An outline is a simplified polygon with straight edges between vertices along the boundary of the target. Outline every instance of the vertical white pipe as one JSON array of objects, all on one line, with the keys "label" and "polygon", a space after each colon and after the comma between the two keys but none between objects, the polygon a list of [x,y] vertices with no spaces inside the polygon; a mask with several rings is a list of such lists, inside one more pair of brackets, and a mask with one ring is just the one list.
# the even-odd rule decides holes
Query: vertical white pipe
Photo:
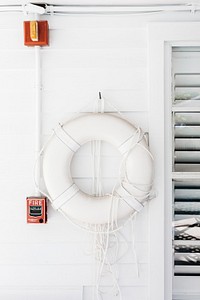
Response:
[{"label": "vertical white pipe", "polygon": [[[40,186],[41,172],[41,160],[40,156],[41,146],[42,123],[42,84],[41,63],[41,59],[40,46],[35,46],[35,157],[38,163],[37,164],[35,172],[35,177],[36,181],[38,184],[38,186]],[[38,191],[37,186],[35,190],[36,196],[41,196],[40,192]]]}]

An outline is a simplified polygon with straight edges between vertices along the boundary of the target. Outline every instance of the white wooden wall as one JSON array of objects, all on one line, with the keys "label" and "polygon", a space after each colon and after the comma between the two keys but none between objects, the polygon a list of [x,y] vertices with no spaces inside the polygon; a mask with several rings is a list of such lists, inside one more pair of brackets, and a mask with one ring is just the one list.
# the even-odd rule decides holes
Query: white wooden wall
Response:
[{"label": "white wooden wall", "polygon": [[[92,299],[92,289],[94,285],[94,259],[85,253],[92,243],[92,236],[80,231],[67,222],[64,218],[49,207],[48,214],[48,224],[38,225],[26,224],[26,216],[25,201],[26,197],[34,194],[33,172],[34,160],[34,122],[35,118],[34,101],[34,49],[25,47],[23,43],[23,20],[29,18],[20,14],[4,14],[0,15],[0,99],[1,103],[0,116],[0,179],[1,193],[0,202],[1,206],[0,215],[0,298],[6,300],[31,300],[36,298],[40,300],[53,299],[88,300]],[[148,34],[146,24],[147,19],[141,19],[130,16],[51,16],[48,17],[50,30],[50,46],[42,49],[43,103],[43,140],[45,140],[55,125],[97,98],[99,91],[128,118],[141,127],[144,131],[148,131],[148,87],[147,38]],[[119,282],[124,300],[148,300],[148,266],[148,243],[149,239],[148,218],[148,206],[138,216],[136,224],[136,247],[138,255],[140,276],[137,277],[135,260],[131,250],[127,254],[119,263]],[[75,178],[82,188],[89,190],[91,182],[90,159],[90,150],[86,146],[74,159],[72,172]],[[115,167],[118,157],[112,153],[112,149],[107,149],[104,156],[103,167],[103,175],[112,181],[116,174]],[[131,240],[130,225],[123,232],[130,242]],[[162,20],[162,17],[153,16],[148,20]],[[110,185],[109,180],[104,179],[106,188]],[[108,159],[112,168],[106,168]],[[181,18],[190,18],[186,15]],[[105,111],[110,111],[108,106]]]}]

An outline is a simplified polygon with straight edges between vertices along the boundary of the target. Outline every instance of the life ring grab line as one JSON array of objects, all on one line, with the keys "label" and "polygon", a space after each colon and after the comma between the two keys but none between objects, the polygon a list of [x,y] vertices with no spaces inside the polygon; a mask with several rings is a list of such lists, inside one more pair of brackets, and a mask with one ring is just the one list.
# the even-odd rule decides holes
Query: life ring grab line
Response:
[{"label": "life ring grab line", "polygon": [[[136,211],[139,212],[144,208],[144,204],[143,204],[129,193],[127,191],[121,184],[120,186],[117,190],[117,195],[107,194],[105,196],[113,197],[119,200],[123,201],[132,208]],[[59,196],[55,199],[51,199],[53,208],[56,210],[59,210],[63,205],[67,203],[79,192],[79,188],[74,184],[73,184],[68,188]]]},{"label": "life ring grab line", "polygon": [[[134,127],[129,121],[124,118],[121,117],[121,113],[120,112],[120,117],[116,117],[116,115],[111,113],[82,113],[80,114],[79,112],[78,116],[73,118],[69,120],[64,123],[65,122],[60,123],[59,121],[57,128],[56,126],[56,133],[58,137],[61,136],[64,138],[65,133],[66,134],[68,139],[72,140],[72,144],[74,141],[76,145],[80,147],[82,144],[80,145],[79,141],[73,137],[72,136],[67,130],[66,128],[66,124],[68,124],[72,122],[80,117],[83,118],[89,116],[87,115],[97,116],[102,115],[111,117],[114,119],[119,119],[126,123],[130,125],[131,129],[129,136],[127,136],[127,138],[117,145],[113,145],[118,148],[120,148],[124,143],[130,139],[137,133],[138,129],[141,130],[140,127]],[[61,128],[61,134],[59,131]],[[99,139],[93,139],[96,140],[101,140]],[[55,132],[55,129],[54,130]]]},{"label": "life ring grab line", "polygon": [[[140,206],[140,201],[143,201],[142,200],[142,199],[147,200],[147,195],[148,191],[144,191],[143,197],[137,197],[141,200],[139,201],[137,198],[130,194],[130,196],[126,194],[122,193],[124,195],[119,195],[119,199],[123,200],[124,204],[130,207],[133,214],[133,210],[140,212],[144,205],[143,202]],[[148,147],[145,140],[143,135],[141,136],[137,136],[137,131],[141,132],[141,129],[138,129],[131,124],[132,131],[136,131],[130,137],[130,133],[128,138],[123,142],[117,144],[121,146],[124,145],[128,142],[127,141],[131,142],[136,145],[134,146],[141,145],[143,149],[144,147],[145,152],[150,153],[150,151],[145,147]],[[77,198],[80,192],[80,197],[82,192],[78,190],[77,186],[77,192],[72,193],[71,197],[68,197],[67,201],[66,202],[64,196],[62,202],[57,196],[57,201],[56,199],[57,204],[53,205],[58,211],[62,210],[62,206],[66,206],[63,204],[67,203],[71,205],[73,201],[69,201],[73,199],[71,198]],[[66,126],[67,129],[67,123],[63,125],[59,125],[57,133],[60,130],[65,137],[66,134],[67,138],[67,142],[68,140],[68,136],[72,135],[70,130],[70,134],[66,133],[67,132],[60,127],[65,126]],[[69,147],[67,148],[71,151],[76,152],[75,147],[78,149],[79,148],[81,144],[79,140],[78,139],[78,143],[74,138],[71,138],[75,146],[74,151]],[[128,128],[129,126],[128,132],[130,132],[130,123],[118,117],[114,116],[115,122],[117,118],[119,122],[128,123]],[[101,114],[101,116],[100,117],[98,113],[97,116],[106,120],[109,120],[110,116],[111,115],[105,114]],[[85,113],[85,118],[89,118],[91,117],[94,121],[94,114],[92,114],[92,118],[90,114],[86,115]],[[63,193],[58,193],[61,195],[68,194],[68,187],[66,190],[66,187]],[[145,183],[145,186],[149,186],[149,188],[152,184],[151,182],[147,183]],[[95,196],[92,196],[86,195],[89,196],[88,201],[92,200]],[[55,197],[54,196],[54,201],[51,196],[50,199],[52,203],[52,205],[55,201]],[[79,120],[73,119],[72,122],[81,121]],[[55,132],[54,130],[54,135],[51,139],[55,138]],[[136,135],[137,137],[137,141],[133,136]],[[46,150],[43,154],[44,154],[45,157],[46,152]],[[57,140],[61,139],[58,139],[57,134],[56,136]],[[150,167],[151,162],[148,162]],[[130,200],[132,196],[132,203]],[[65,141],[65,146],[67,146]],[[124,124],[122,124],[125,128]],[[118,190],[116,190],[117,194]],[[110,197],[113,196],[112,194]],[[103,137],[102,140],[104,140]],[[127,151],[124,152],[127,153]],[[75,185],[72,186],[75,187]],[[59,141],[62,142],[64,141]],[[145,155],[144,153],[143,156]],[[46,180],[45,183],[46,185]],[[47,189],[48,191],[48,186]],[[127,197],[129,198],[124,198]],[[92,201],[91,204],[92,206]],[[130,214],[130,209],[129,212]]]},{"label": "life ring grab line", "polygon": [[[136,131],[127,139],[118,147],[118,149],[122,155],[123,155],[129,151],[133,144],[136,144],[140,141],[138,140],[144,136],[140,137],[141,130],[140,127],[137,127]],[[137,135],[138,132],[138,137]]]},{"label": "life ring grab line", "polygon": [[56,137],[68,147],[69,149],[75,153],[81,146],[81,145],[76,141],[63,129],[63,125],[62,125],[59,123],[58,125],[53,131]]},{"label": "life ring grab line", "polygon": [[[71,137],[67,131],[63,129],[63,124],[59,123],[58,125],[53,131],[56,137],[62,142],[72,151],[75,153],[81,146],[72,136]],[[144,135],[144,134],[141,130],[140,126],[139,128],[138,126],[134,133],[130,136],[123,142],[117,147],[120,153],[123,155],[129,151],[132,144],[136,142],[137,145],[139,141],[139,138],[141,141]],[[142,136],[140,136],[140,133],[142,132]],[[139,133],[138,135],[137,137],[137,133]],[[134,139],[135,137],[135,141]]]},{"label": "life ring grab line", "polygon": [[69,187],[56,198],[54,199],[52,199],[52,206],[57,210],[73,198],[79,191],[79,189],[76,184],[73,184]]},{"label": "life ring grab line", "polygon": [[144,208],[144,204],[143,204],[134,197],[121,185],[120,186],[117,191],[118,196],[119,194],[119,199],[122,200],[128,205],[136,211],[139,212]]}]

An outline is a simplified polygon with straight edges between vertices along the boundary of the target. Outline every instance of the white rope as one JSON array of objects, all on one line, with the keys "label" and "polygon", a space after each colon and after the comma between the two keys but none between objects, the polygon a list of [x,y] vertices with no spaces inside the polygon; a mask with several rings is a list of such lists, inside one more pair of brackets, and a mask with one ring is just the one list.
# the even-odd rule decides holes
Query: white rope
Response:
[{"label": "white rope", "polygon": [[63,125],[59,124],[54,130],[55,135],[58,139],[59,140],[67,146],[71,151],[75,152],[80,148],[80,144],[76,141],[63,129]]},{"label": "white rope", "polygon": [[73,184],[69,187],[52,201],[52,205],[56,210],[60,209],[63,205],[70,201],[79,191],[79,188],[74,184]]},{"label": "white rope", "polygon": [[[102,234],[101,229],[100,232],[101,236],[100,237],[100,241],[96,240],[96,245],[99,246],[100,244],[100,263],[97,277],[96,286],[96,294],[97,300],[101,299],[99,298],[100,296],[102,300],[102,294],[103,296],[104,292],[100,290],[100,286],[102,275],[103,270],[105,266],[106,265],[107,265],[109,269],[109,273],[110,273],[113,279],[113,285],[112,289],[116,288],[117,289],[117,293],[120,297],[121,300],[122,298],[120,288],[118,282],[118,278],[113,270],[113,268],[111,264],[108,259],[109,240],[110,238],[110,227],[112,227],[112,218],[113,206],[114,202],[113,201],[113,196],[112,198],[110,212],[108,220],[106,234]],[[108,294],[107,291],[106,294]]]},{"label": "white rope", "polygon": [[[103,192],[102,190],[101,173],[101,150],[102,142],[100,141],[92,141],[91,144],[92,164],[93,168],[92,187],[92,194],[96,196],[102,196]],[[99,92],[100,96],[99,98],[96,102],[95,100],[93,112],[96,113],[104,113],[104,101],[101,97],[101,95]]]},{"label": "white rope", "polygon": [[133,253],[133,254],[135,258],[136,268],[136,272],[138,278],[139,276],[139,263],[137,255],[137,253],[135,245],[136,238],[135,237],[136,218],[136,214],[135,216],[131,221],[131,228],[132,244],[132,248],[131,246]]},{"label": "white rope", "polygon": [[[118,208],[119,198],[117,198],[117,206],[115,206],[113,202],[113,198],[115,187],[114,188],[111,196],[112,198],[112,203],[110,213],[110,219],[107,225],[107,232],[105,233],[106,239],[106,243],[101,250],[104,254],[102,263],[99,268],[100,268],[97,278],[99,278],[96,288],[97,295],[97,300],[99,300],[99,293],[102,300],[103,292],[99,290],[100,282],[104,265],[106,262],[108,266],[113,279],[113,290],[115,286],[117,288],[117,292],[122,300],[120,288],[118,284],[118,279],[116,273],[115,274],[109,261],[107,255],[109,243],[109,237],[111,233],[114,229],[114,221],[116,228],[118,228],[117,219],[117,214]],[[122,173],[122,169],[126,170],[125,165],[126,167],[126,161],[130,152],[135,146],[139,144],[142,139],[144,135],[141,135],[141,130],[142,129],[138,128],[133,136],[129,140],[126,145],[122,145],[126,151],[122,151],[127,154],[125,154],[121,164],[119,174],[121,188],[124,189],[123,184],[121,179],[123,178]],[[135,258],[137,276],[139,277],[139,265],[136,251],[135,246],[135,231],[133,227],[133,217],[131,224],[132,232],[132,244],[131,242],[133,254]],[[117,261],[118,249],[118,242],[117,247],[115,262]],[[128,180],[128,177],[125,171],[125,180],[130,183]],[[153,158],[150,152],[144,147],[143,147],[150,155],[153,160]],[[139,206],[140,202],[138,201],[138,205],[136,211],[140,210]],[[150,192],[146,192],[145,198],[147,198]],[[119,199],[125,200],[125,196]],[[148,187],[151,188],[152,184]],[[100,256],[100,260],[103,258]],[[144,206],[141,204],[142,208]],[[135,187],[135,185],[131,184],[132,185]],[[135,188],[138,190],[138,187]],[[116,266],[116,262],[114,263]],[[144,199],[139,199],[142,200]],[[97,239],[96,242],[97,244]]]}]

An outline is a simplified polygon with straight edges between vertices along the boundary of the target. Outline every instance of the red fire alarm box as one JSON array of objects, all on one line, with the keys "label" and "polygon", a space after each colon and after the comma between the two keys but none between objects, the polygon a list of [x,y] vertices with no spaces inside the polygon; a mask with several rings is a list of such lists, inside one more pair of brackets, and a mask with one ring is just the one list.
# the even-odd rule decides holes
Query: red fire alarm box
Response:
[{"label": "red fire alarm box", "polygon": [[35,20],[37,21],[24,21],[24,45],[29,46],[47,46],[48,44],[48,21],[39,21]]},{"label": "red fire alarm box", "polygon": [[45,196],[44,198],[36,197],[27,197],[26,202],[27,200],[27,223],[46,223],[47,221],[47,202]]}]

